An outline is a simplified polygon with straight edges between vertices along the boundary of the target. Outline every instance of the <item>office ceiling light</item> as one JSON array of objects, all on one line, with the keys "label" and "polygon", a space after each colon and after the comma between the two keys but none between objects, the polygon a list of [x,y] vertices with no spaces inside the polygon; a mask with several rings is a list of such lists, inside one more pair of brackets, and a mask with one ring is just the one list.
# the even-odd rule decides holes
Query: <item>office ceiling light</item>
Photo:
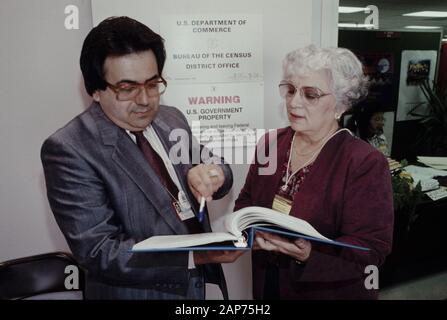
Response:
[{"label": "office ceiling light", "polygon": [[339,13],[350,13],[363,12],[367,9],[363,7],[354,7],[340,6],[338,10]]},{"label": "office ceiling light", "polygon": [[410,29],[438,29],[442,27],[437,26],[405,26],[405,28]]},{"label": "office ceiling light", "polygon": [[372,28],[375,26],[372,24],[366,24],[348,23],[338,23],[338,27],[355,28]]},{"label": "office ceiling light", "polygon": [[415,12],[411,13],[403,14],[403,16],[421,17],[425,17],[442,18],[447,17],[447,12],[445,11],[418,11],[420,12]]}]

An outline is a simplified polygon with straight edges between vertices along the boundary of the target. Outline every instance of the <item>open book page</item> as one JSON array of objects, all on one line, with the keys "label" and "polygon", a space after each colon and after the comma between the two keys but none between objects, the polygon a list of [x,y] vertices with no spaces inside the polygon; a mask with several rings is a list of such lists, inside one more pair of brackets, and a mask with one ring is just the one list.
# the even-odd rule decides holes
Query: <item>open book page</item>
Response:
[{"label": "open book page", "polygon": [[145,251],[151,249],[153,250],[158,249],[169,249],[183,247],[189,247],[198,246],[210,243],[214,243],[228,241],[237,241],[238,237],[233,235],[229,233],[219,232],[214,233],[202,233],[198,234],[176,235],[167,235],[151,237],[134,245],[132,251]]},{"label": "open book page", "polygon": [[[134,245],[132,251],[137,252],[149,251],[172,250],[179,249],[179,250],[211,244],[215,244],[230,241],[234,242],[232,248],[244,248],[250,245],[253,235],[253,231],[249,238],[246,232],[248,229],[262,226],[269,227],[279,227],[290,233],[297,233],[319,240],[336,244],[336,242],[323,236],[307,222],[301,219],[291,216],[266,208],[253,206],[244,208],[235,212],[227,214],[222,217],[223,223],[223,228],[217,232],[196,234],[180,235],[167,235],[151,237]],[[216,246],[214,250],[223,249],[223,246]],[[224,249],[231,249],[228,245]]]},{"label": "open book page", "polygon": [[225,226],[228,231],[237,236],[242,236],[242,231],[251,227],[260,226],[274,226],[283,228],[293,232],[295,232],[323,240],[332,241],[321,234],[307,222],[301,219],[278,212],[268,208],[252,206],[253,207],[247,207],[227,215],[225,221]]}]

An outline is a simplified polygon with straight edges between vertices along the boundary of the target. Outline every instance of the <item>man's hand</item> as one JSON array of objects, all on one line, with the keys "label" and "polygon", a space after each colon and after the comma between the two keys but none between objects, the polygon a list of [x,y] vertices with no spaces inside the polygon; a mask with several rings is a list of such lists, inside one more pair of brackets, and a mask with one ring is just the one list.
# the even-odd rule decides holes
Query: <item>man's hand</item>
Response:
[{"label": "man's hand", "polygon": [[212,263],[232,263],[238,259],[242,255],[247,251],[245,250],[218,250],[214,251],[194,251],[194,264],[196,265]]},{"label": "man's hand", "polygon": [[282,253],[288,255],[297,260],[301,262],[305,262],[309,258],[311,251],[312,247],[310,242],[301,238],[296,240],[291,241],[287,239],[272,233],[256,231],[256,236],[255,238],[256,244],[253,249],[261,249],[269,251],[274,251]]},{"label": "man's hand", "polygon": [[188,171],[187,177],[188,185],[193,194],[196,198],[199,203],[202,196],[206,198],[207,202],[212,200],[212,196],[223,184],[225,180],[224,174],[222,168],[215,164],[199,164]]}]

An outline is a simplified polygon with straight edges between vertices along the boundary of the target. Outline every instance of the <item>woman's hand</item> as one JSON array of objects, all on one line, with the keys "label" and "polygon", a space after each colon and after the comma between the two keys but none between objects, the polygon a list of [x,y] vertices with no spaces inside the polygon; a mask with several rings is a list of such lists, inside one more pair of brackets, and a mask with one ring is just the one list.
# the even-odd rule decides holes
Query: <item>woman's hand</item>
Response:
[{"label": "woman's hand", "polygon": [[262,249],[268,251],[274,251],[282,253],[287,255],[301,262],[305,262],[309,258],[311,251],[312,247],[310,242],[301,238],[291,241],[283,237],[270,233],[266,232],[256,231],[256,235],[255,239],[256,243],[253,249]]}]

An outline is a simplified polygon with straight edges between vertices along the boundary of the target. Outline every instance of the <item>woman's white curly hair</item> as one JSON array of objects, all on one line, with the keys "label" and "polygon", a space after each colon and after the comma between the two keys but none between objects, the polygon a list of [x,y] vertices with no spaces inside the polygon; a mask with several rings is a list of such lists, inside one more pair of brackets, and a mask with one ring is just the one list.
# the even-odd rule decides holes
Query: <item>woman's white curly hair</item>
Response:
[{"label": "woman's white curly hair", "polygon": [[362,64],[358,59],[350,50],[343,48],[318,48],[314,45],[310,45],[288,53],[283,61],[283,73],[284,79],[289,79],[295,76],[306,76],[313,72],[321,70],[325,70],[329,71],[332,81],[333,92],[337,102],[337,109],[342,112],[348,110],[353,104],[367,95],[368,79],[364,74]]}]

